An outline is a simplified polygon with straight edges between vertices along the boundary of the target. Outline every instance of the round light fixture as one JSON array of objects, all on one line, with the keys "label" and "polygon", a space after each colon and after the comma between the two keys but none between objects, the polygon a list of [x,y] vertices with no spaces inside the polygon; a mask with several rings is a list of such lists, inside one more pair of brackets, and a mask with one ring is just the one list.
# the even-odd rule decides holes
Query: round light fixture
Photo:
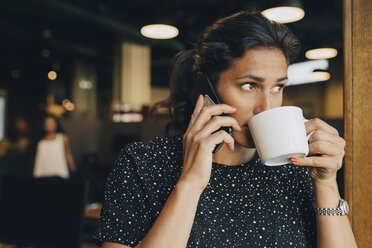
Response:
[{"label": "round light fixture", "polygon": [[267,9],[263,11],[262,10],[262,14],[270,20],[281,23],[288,23],[298,21],[302,19],[305,15],[305,13],[303,9],[298,7],[288,6],[279,6],[281,7],[276,7]]},{"label": "round light fixture", "polygon": [[88,90],[92,88],[92,82],[87,80],[81,80],[79,83],[79,87],[84,90]]},{"label": "round light fixture", "polygon": [[331,76],[330,73],[321,71],[314,71],[316,72],[312,72],[311,77],[311,78],[314,82],[325,81],[329,80]]},{"label": "round light fixture", "polygon": [[147,25],[141,28],[141,34],[146,37],[156,39],[170,39],[176,37],[179,33],[178,29],[175,27],[170,25],[160,24],[150,24],[152,25]]},{"label": "round light fixture", "polygon": [[320,48],[316,49],[308,50],[305,54],[306,58],[311,59],[327,59],[335,57],[338,53],[336,49],[332,48]]},{"label": "round light fixture", "polygon": [[75,105],[70,101],[68,99],[64,99],[62,102],[63,107],[68,111],[70,111],[70,112],[74,110],[75,109]]},{"label": "round light fixture", "polygon": [[55,71],[52,71],[48,72],[48,78],[51,80],[55,80],[57,77],[57,73]]}]

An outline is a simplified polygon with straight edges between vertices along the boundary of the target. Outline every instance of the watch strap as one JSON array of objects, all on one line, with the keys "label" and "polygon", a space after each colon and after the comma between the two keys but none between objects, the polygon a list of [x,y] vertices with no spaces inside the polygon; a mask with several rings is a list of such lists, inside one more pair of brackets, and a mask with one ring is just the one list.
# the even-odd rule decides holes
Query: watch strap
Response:
[{"label": "watch strap", "polygon": [[314,213],[320,215],[341,216],[347,215],[347,211],[346,211],[342,208],[342,204],[343,204],[345,200],[341,199],[340,202],[339,207],[335,208],[319,208],[314,206]]}]

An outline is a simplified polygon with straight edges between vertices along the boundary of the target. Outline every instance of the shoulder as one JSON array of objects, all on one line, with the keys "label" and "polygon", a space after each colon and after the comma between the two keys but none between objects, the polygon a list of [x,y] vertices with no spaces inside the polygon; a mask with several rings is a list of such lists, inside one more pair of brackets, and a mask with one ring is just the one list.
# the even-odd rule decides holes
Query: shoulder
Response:
[{"label": "shoulder", "polygon": [[174,136],[176,137],[168,137],[156,138],[147,142],[136,142],[128,144],[121,152],[112,169],[108,180],[108,184],[119,183],[118,188],[122,188],[128,183],[132,187],[141,185],[142,188],[146,188],[153,192],[157,190],[164,193],[167,190],[171,188],[178,178],[182,169],[182,138]]},{"label": "shoulder", "polygon": [[[171,191],[178,179],[181,168],[182,156],[182,141],[181,137],[173,136],[175,137],[159,137],[147,142],[137,142],[131,143],[122,149],[106,181],[105,199],[100,219],[100,223],[97,231],[97,235],[100,239],[104,239],[108,237],[114,237],[118,240],[124,241],[124,237],[133,244],[143,238],[151,227],[155,218],[159,214]],[[114,231],[123,228],[123,223],[130,223],[130,231],[123,233]]]},{"label": "shoulder", "polygon": [[122,149],[116,162],[116,166],[123,167],[134,166],[137,172],[141,174],[146,174],[157,171],[160,167],[163,169],[168,167],[172,167],[175,165],[179,166],[180,161],[182,158],[182,140],[181,136],[173,136],[171,137],[158,137],[150,141],[142,142],[136,142],[128,144],[126,147]]},{"label": "shoulder", "polygon": [[62,138],[64,142],[67,143],[69,140],[67,135],[63,133],[57,133],[57,136],[61,138],[61,140]]},{"label": "shoulder", "polygon": [[171,157],[179,155],[180,151],[182,154],[182,140],[180,136],[173,136],[171,137],[158,137],[150,141],[142,142],[136,142],[128,144],[121,152],[121,154],[125,154],[129,155],[137,162],[139,162],[148,159],[155,159],[159,157]]}]

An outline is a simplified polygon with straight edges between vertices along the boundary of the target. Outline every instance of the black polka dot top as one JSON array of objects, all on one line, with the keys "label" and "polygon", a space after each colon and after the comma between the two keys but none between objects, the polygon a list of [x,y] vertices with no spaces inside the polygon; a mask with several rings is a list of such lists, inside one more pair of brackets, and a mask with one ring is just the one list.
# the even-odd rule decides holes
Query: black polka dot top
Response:
[{"label": "black polka dot top", "polygon": [[[314,197],[310,178],[306,168],[290,164],[272,167],[264,166],[256,154],[251,161],[241,165],[230,166],[213,163],[210,181],[200,198],[191,232],[187,246],[191,248],[227,247],[232,248],[251,247],[316,247],[315,226],[315,219],[312,209],[312,204]],[[153,139],[149,142],[139,142],[130,144],[122,151],[107,180],[103,207],[95,237],[98,243],[108,241],[123,244],[130,247],[135,247],[148,233],[177,182],[182,170],[182,140],[180,136]]]}]

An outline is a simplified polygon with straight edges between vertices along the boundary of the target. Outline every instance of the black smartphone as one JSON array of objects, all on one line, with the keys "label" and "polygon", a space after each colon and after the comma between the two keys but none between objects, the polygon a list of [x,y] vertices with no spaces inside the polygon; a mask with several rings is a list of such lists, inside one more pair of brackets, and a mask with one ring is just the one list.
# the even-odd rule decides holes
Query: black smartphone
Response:
[{"label": "black smartphone", "polygon": [[[219,98],[217,93],[213,86],[213,85],[209,78],[206,74],[201,74],[195,82],[190,91],[189,96],[190,101],[194,104],[192,105],[195,106],[195,104],[199,95],[202,95],[204,99],[205,106],[208,106],[216,104],[221,104],[220,98]],[[215,132],[222,130],[226,131],[229,134],[231,134],[233,130],[232,127],[221,127],[220,129]],[[216,146],[213,151],[213,153],[215,153],[221,148],[224,143],[224,142],[221,143],[216,145]],[[226,114],[221,114],[221,116],[226,116]]]}]

